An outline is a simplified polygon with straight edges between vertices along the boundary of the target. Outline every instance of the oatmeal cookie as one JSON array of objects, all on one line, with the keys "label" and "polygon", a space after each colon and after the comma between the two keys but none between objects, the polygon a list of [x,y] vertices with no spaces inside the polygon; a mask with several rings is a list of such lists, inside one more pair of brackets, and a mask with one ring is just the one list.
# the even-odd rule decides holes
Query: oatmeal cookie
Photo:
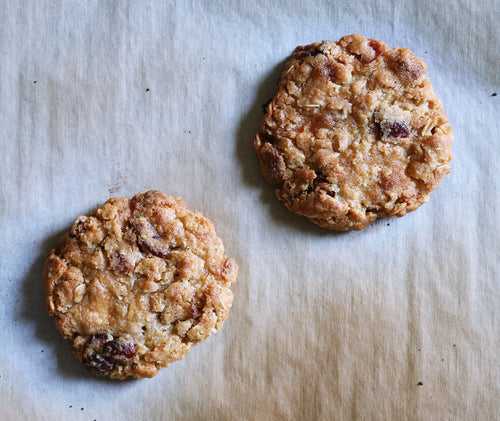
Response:
[{"label": "oatmeal cookie", "polygon": [[450,169],[452,132],[440,101],[435,95],[426,74],[426,65],[408,49],[390,48],[382,42],[359,35],[348,35],[335,42],[323,42],[297,47],[284,67],[275,96],[265,108],[265,116],[254,143],[265,179],[275,187],[277,196],[289,210],[304,216],[323,228],[341,231],[364,228],[378,218],[404,215],[420,206]]},{"label": "oatmeal cookie", "polygon": [[47,261],[45,278],[49,313],[55,320],[58,330],[72,345],[77,358],[96,374],[115,379],[151,377],[157,374],[160,368],[184,357],[191,347],[219,329],[228,316],[233,300],[231,286],[236,280],[238,268],[233,260],[225,256],[222,241],[218,238],[211,222],[200,214],[188,210],[182,200],[156,191],[149,191],[130,198],[111,198],[91,216],[81,216],[75,221],[61,247],[51,252]]}]

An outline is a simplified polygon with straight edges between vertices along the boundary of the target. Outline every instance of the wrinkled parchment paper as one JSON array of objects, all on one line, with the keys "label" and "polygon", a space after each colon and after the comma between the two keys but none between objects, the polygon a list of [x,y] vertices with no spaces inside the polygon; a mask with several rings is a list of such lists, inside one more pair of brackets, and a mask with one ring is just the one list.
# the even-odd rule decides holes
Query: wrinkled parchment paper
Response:
[{"label": "wrinkled parchment paper", "polygon": [[[500,3],[496,1],[251,1],[3,1],[0,8],[0,225],[0,419],[11,420],[500,420],[500,278],[499,269],[500,148],[499,130],[500,92]],[[326,233],[284,210],[261,179],[250,141],[262,116],[261,105],[272,95],[280,64],[296,45],[340,36],[357,31],[398,46],[408,46],[427,61],[435,89],[442,98],[455,131],[453,171],[423,207],[403,219],[384,221],[364,231],[340,235]],[[46,315],[41,284],[42,263],[48,250],[78,215],[88,212],[111,195],[129,195],[151,187],[179,196],[213,220],[229,254],[237,259],[241,268],[232,314],[222,331],[191,351],[188,357],[151,380],[116,383],[93,379],[76,363]]]}]

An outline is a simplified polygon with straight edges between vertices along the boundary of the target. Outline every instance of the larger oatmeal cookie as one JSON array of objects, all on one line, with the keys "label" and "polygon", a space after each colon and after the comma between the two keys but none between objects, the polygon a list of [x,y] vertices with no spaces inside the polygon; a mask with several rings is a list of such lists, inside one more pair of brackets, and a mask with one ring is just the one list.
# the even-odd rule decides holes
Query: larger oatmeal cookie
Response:
[{"label": "larger oatmeal cookie", "polygon": [[266,107],[264,121],[255,139],[254,143],[264,176],[276,189],[277,196],[291,211],[305,216],[323,228],[342,231],[353,229],[362,229],[379,217],[402,216],[420,206],[450,169],[452,133],[443,109],[426,75],[426,65],[409,50],[400,48],[392,49],[382,42],[359,35],[348,35],[335,42],[323,42],[297,47],[286,64],[278,85],[277,93]]},{"label": "larger oatmeal cookie", "polygon": [[193,345],[203,340],[220,328],[228,316],[233,300],[233,294],[230,288],[237,278],[237,264],[225,255],[222,242],[217,235],[211,222],[200,214],[188,210],[182,200],[156,191],[150,191],[128,198],[111,198],[91,216],[82,216],[76,220],[61,247],[51,252],[47,262],[45,279],[47,288],[48,309],[62,335],[72,343],[76,356],[96,374],[116,379],[152,377],[163,367],[184,357]]}]

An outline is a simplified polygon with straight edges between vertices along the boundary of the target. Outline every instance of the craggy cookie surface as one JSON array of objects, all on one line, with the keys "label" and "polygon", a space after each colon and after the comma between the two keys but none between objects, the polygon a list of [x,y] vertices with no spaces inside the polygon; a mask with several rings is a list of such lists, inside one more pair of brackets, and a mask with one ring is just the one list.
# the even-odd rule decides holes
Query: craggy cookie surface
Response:
[{"label": "craggy cookie surface", "polygon": [[401,216],[421,205],[450,168],[452,132],[442,107],[427,78],[425,64],[408,49],[392,49],[382,42],[359,35],[344,36],[337,42],[322,42],[296,48],[286,64],[278,85],[277,93],[266,107],[264,120],[254,143],[264,176],[275,187],[278,198],[292,211],[305,216],[323,228],[338,230],[362,229],[379,217]]},{"label": "craggy cookie surface", "polygon": [[193,345],[203,340],[222,326],[229,313],[233,299],[231,284],[236,281],[238,267],[233,260],[225,256],[223,244],[216,234],[213,225],[203,216],[187,209],[181,199],[167,196],[155,190],[135,195],[132,199],[111,198],[91,216],[82,216],[76,220],[62,246],[51,252],[47,262],[46,273],[49,312],[54,318],[61,334],[72,343],[76,356],[96,374],[116,379],[151,377],[168,364],[183,357]]}]

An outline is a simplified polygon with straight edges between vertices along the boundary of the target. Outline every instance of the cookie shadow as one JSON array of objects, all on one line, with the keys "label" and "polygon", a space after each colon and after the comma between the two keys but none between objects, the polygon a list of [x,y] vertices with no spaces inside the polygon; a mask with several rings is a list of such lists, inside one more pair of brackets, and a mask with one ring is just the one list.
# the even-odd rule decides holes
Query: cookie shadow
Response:
[{"label": "cookie shadow", "polygon": [[32,264],[28,273],[21,285],[23,298],[18,311],[23,321],[34,325],[34,334],[37,340],[44,344],[44,354],[47,359],[54,358],[59,374],[66,379],[82,379],[86,381],[95,381],[101,383],[118,384],[123,383],[93,376],[72,354],[70,345],[58,332],[54,322],[48,315],[46,300],[46,294],[43,276],[45,261],[50,251],[62,242],[66,229],[52,235],[45,240],[40,248],[38,256]]},{"label": "cookie shadow", "polygon": [[345,233],[324,230],[310,222],[304,217],[288,211],[277,199],[272,189],[265,181],[261,174],[260,167],[253,145],[253,140],[258,130],[264,115],[263,106],[274,96],[281,71],[285,63],[285,59],[274,67],[262,80],[259,84],[255,99],[249,110],[244,114],[238,125],[236,154],[241,166],[241,178],[243,183],[250,187],[261,188],[260,201],[267,208],[274,223],[308,234],[323,236],[341,235]]}]

